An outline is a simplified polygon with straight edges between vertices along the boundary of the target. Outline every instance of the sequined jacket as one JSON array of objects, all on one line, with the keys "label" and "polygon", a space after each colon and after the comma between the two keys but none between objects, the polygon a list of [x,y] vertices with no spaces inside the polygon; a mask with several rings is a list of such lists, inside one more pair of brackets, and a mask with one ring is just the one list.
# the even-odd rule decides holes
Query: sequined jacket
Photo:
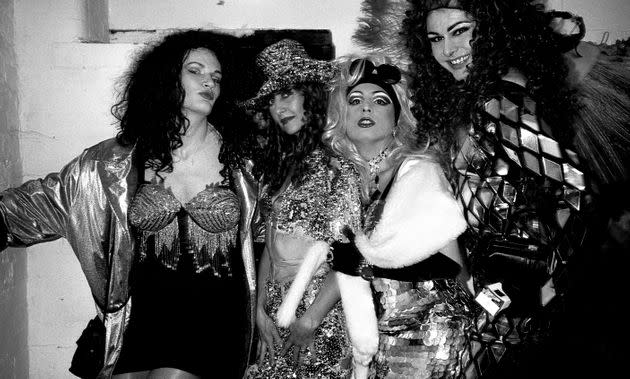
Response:
[{"label": "sequined jacket", "polygon": [[[69,163],[58,173],[52,173],[42,179],[31,180],[19,187],[6,190],[0,194],[0,240],[0,250],[8,246],[22,247],[66,237],[77,257],[99,310],[101,310],[106,330],[105,363],[98,377],[103,378],[110,377],[120,352],[122,336],[128,321],[132,303],[129,296],[129,274],[134,257],[135,243],[128,225],[127,210],[138,184],[137,168],[135,164],[135,149],[119,145],[114,139],[109,139],[89,148]],[[256,202],[256,185],[248,170],[234,170],[235,188],[241,204],[241,226],[239,234],[249,294],[248,318],[250,325],[248,336],[248,349],[250,349],[254,322],[255,290],[255,275],[252,242],[250,226]]]}]

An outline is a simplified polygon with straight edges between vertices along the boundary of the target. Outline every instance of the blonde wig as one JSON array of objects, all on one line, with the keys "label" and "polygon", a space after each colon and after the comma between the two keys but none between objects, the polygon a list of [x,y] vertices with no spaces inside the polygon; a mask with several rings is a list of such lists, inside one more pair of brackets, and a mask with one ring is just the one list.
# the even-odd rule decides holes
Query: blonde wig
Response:
[{"label": "blonde wig", "polygon": [[[337,155],[344,157],[352,162],[361,176],[362,183],[369,183],[369,162],[360,155],[356,147],[347,135],[347,112],[348,106],[347,95],[348,89],[356,85],[361,78],[359,72],[351,72],[350,66],[356,59],[366,59],[372,62],[377,67],[384,64],[393,65],[388,58],[380,55],[373,54],[368,56],[345,56],[337,60],[339,71],[332,82],[332,88],[329,102],[327,123],[322,138],[323,142]],[[400,80],[392,86],[400,106],[400,112],[396,124],[393,129],[394,147],[392,154],[397,161],[408,156],[422,156],[434,158],[435,154],[428,146],[429,139],[417,134],[417,122],[411,111],[411,104],[408,87],[408,80],[403,74]],[[367,187],[362,185],[362,195],[367,198]]]}]

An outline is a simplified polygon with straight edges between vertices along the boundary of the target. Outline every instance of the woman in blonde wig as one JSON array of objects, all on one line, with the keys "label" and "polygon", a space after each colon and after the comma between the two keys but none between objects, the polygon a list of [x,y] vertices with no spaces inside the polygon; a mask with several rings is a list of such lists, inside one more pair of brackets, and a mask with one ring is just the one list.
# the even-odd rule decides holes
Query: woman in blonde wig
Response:
[{"label": "woman in blonde wig", "polygon": [[462,265],[456,238],[465,228],[465,222],[433,153],[417,141],[415,120],[411,114],[406,94],[406,82],[397,67],[389,65],[383,57],[344,59],[340,64],[341,72],[335,79],[329,107],[329,118],[323,139],[340,160],[351,162],[357,172],[356,180],[363,214],[358,225],[342,228],[348,239],[348,243],[332,242],[333,269],[338,270],[337,277],[349,333],[353,348],[353,374],[355,378],[455,377],[460,374],[461,361],[465,351],[463,335],[470,323],[467,293],[456,279]]}]

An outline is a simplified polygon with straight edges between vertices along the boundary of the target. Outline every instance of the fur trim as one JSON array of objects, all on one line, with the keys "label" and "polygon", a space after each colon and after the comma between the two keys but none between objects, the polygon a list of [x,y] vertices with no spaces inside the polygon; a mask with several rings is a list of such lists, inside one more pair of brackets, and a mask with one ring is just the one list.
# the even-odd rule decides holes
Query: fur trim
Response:
[{"label": "fur trim", "polygon": [[465,230],[467,226],[460,207],[453,197],[440,165],[426,159],[414,158],[406,160],[401,167],[389,193],[381,218],[373,232],[369,237],[362,233],[357,233],[355,242],[360,251],[369,263],[384,268],[397,268],[411,265],[427,258],[456,238]]},{"label": "fur trim", "polygon": [[367,378],[367,368],[378,349],[379,339],[379,335],[376,316],[376,312],[374,308],[370,283],[362,278],[351,276],[336,271],[336,276],[340,292],[346,321],[346,325],[353,348],[353,378]]},{"label": "fur trim", "polygon": [[353,41],[363,48],[366,53],[376,53],[384,55],[391,58],[393,63],[397,65],[401,70],[407,72],[411,62],[406,45],[405,39],[400,36],[402,29],[402,22],[405,17],[405,11],[410,8],[410,3],[406,0],[364,0],[361,6],[363,16],[359,18],[359,25],[353,36]]},{"label": "fur trim", "polygon": [[296,318],[295,313],[309,283],[317,270],[325,260],[329,247],[328,243],[321,241],[315,241],[313,245],[308,249],[295,277],[276,314],[278,326],[288,328]]}]

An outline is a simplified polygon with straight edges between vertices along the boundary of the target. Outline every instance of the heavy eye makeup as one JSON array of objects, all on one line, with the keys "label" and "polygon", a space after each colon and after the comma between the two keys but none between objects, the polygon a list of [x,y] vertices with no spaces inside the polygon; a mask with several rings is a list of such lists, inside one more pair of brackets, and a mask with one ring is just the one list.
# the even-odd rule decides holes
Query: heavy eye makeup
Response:
[{"label": "heavy eye makeup", "polygon": [[349,94],[347,98],[347,101],[349,105],[358,105],[362,102],[363,98],[363,97],[359,92],[356,92]]},{"label": "heavy eye makeup", "polygon": [[376,104],[385,106],[391,104],[392,102],[391,98],[385,93],[380,92],[382,93],[375,93],[373,96],[373,102]]},{"label": "heavy eye makeup", "polygon": [[196,75],[201,74],[201,66],[196,63],[193,63],[186,65],[186,69],[188,72]]},{"label": "heavy eye makeup", "polygon": [[[203,69],[202,65],[196,62],[193,62],[186,65],[186,70],[190,73],[194,75],[204,75]],[[222,79],[222,74],[218,71],[216,71],[212,73],[211,72],[210,77],[215,83],[220,84]]]},{"label": "heavy eye makeup", "polygon": [[437,43],[443,40],[444,38],[443,36],[430,33],[427,37],[428,41],[433,44]]},{"label": "heavy eye makeup", "polygon": [[[371,101],[375,104],[379,105],[384,106],[391,104],[392,102],[391,98],[387,94],[383,92],[377,92],[372,95]],[[347,100],[349,105],[357,105],[361,104],[364,99],[363,95],[357,92],[349,95]]]},{"label": "heavy eye makeup", "polygon": [[[447,31],[453,36],[459,36],[467,32],[472,29],[474,25],[472,21],[470,22],[463,21],[455,24],[450,27]],[[428,41],[433,44],[442,41],[445,37],[435,32],[428,32],[427,37]]]},{"label": "heavy eye makeup", "polygon": [[472,25],[468,25],[455,29],[452,33],[452,35],[457,36],[463,34],[468,31],[472,28]]}]

